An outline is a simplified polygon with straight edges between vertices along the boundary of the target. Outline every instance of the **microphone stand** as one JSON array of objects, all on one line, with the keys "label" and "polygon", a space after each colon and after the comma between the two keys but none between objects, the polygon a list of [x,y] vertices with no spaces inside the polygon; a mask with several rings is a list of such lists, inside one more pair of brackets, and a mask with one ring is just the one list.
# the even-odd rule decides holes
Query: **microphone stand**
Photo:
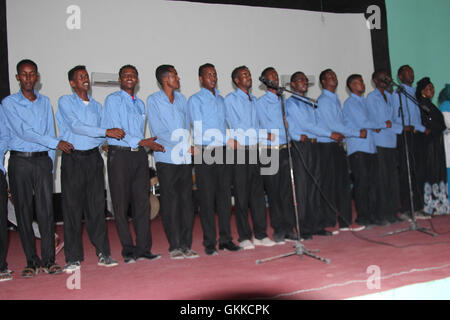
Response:
[{"label": "microphone stand", "polygon": [[[411,172],[411,168],[409,154],[409,147],[408,147],[406,131],[403,129],[403,135],[402,133],[405,148],[408,179],[410,199],[411,213],[412,220],[408,228],[401,229],[390,232],[380,236],[383,237],[405,232],[410,231],[418,231],[426,234],[432,236],[437,237],[437,234],[428,231],[428,229],[420,227],[418,225],[414,208],[414,197],[412,183]],[[400,85],[399,85],[393,81],[390,82],[398,88],[397,92],[399,96],[399,109],[402,121],[402,125],[404,129],[405,127],[404,112],[402,103],[401,94],[403,93],[407,99],[409,99],[415,103],[419,106],[418,101],[412,96]]]},{"label": "microphone stand", "polygon": [[[259,264],[295,255],[299,256],[301,258],[305,255],[312,258],[322,261],[328,264],[330,263],[330,260],[313,254],[313,252],[319,252],[319,250],[310,250],[305,247],[301,242],[300,226],[298,210],[298,206],[296,198],[296,192],[294,176],[293,169],[293,164],[291,150],[291,145],[289,141],[288,126],[285,109],[283,92],[286,91],[291,93],[295,95],[305,102],[314,107],[316,106],[314,100],[300,96],[296,93],[288,90],[282,87],[279,87],[274,85],[270,85],[270,87],[277,90],[278,94],[281,98],[281,104],[284,126],[287,142],[288,157],[289,163],[291,185],[293,197],[293,203],[295,216],[296,220],[297,236],[297,240],[294,246],[294,251],[284,254],[276,256],[258,260],[256,260],[256,264]],[[309,99],[307,103],[305,99]]]}]

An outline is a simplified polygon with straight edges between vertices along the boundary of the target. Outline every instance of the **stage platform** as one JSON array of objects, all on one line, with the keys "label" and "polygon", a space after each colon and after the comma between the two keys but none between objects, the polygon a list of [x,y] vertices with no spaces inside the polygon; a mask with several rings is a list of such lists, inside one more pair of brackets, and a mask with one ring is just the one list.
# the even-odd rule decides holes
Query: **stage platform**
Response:
[{"label": "stage platform", "polygon": [[[346,231],[330,237],[316,236],[311,240],[303,242],[308,249],[321,249],[318,255],[331,260],[328,264],[306,256],[293,256],[259,264],[255,261],[294,251],[292,243],[270,247],[258,247],[254,250],[241,251],[236,253],[220,251],[218,256],[206,256],[202,244],[202,231],[198,215],[195,217],[193,248],[201,255],[196,259],[170,260],[168,253],[168,246],[159,215],[151,224],[153,243],[152,252],[162,254],[162,259],[154,261],[139,261],[133,264],[124,264],[120,254],[121,249],[113,219],[107,222],[113,257],[119,261],[118,267],[106,268],[97,266],[95,252],[84,229],[85,258],[76,284],[74,277],[64,274],[52,276],[42,273],[31,279],[22,279],[19,274],[25,265],[25,259],[17,232],[10,231],[8,259],[9,268],[15,271],[13,280],[0,283],[0,300],[30,299],[45,300],[90,300],[107,299],[144,300],[292,300],[373,299],[448,299],[450,295],[444,295],[445,290],[424,290],[420,283],[430,289],[432,283],[448,283],[450,275],[450,216],[439,216],[429,220],[419,220],[419,226],[430,227],[431,223],[440,236],[434,237],[415,231],[411,231],[381,239],[380,234],[410,226],[407,221],[383,227],[376,227],[356,233]],[[65,263],[63,251],[57,255],[57,261],[62,267]],[[391,291],[406,286],[408,295],[399,295],[398,291]],[[236,242],[237,234],[233,219],[233,235]],[[59,224],[57,231],[62,238],[63,228]]]}]

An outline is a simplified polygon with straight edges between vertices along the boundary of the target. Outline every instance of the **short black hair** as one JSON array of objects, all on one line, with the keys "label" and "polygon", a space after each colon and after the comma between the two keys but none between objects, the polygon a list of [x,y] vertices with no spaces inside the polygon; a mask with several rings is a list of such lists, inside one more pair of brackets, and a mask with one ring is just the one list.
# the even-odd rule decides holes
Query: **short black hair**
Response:
[{"label": "short black hair", "polygon": [[398,70],[397,75],[400,76],[403,71],[407,68],[411,68],[412,69],[409,65],[405,65],[401,66]]},{"label": "short black hair", "polygon": [[325,78],[326,74],[331,71],[334,72],[332,69],[329,68],[324,70],[320,73],[319,78],[321,84],[322,82]]},{"label": "short black hair", "polygon": [[133,65],[128,64],[123,66],[122,66],[119,71],[119,77],[121,77],[122,71],[127,68],[129,68],[133,69],[136,73],[138,76],[138,71],[136,67]]},{"label": "short black hair", "polygon": [[244,65],[237,67],[232,71],[231,77],[234,84],[236,84],[234,80],[238,75],[238,74],[241,70],[248,69],[248,67]]},{"label": "short black hair", "polygon": [[295,73],[291,75],[290,82],[292,82],[296,81],[297,77],[301,75],[304,75],[306,78],[306,74],[305,76],[304,72],[300,71],[299,71],[295,72]]},{"label": "short black hair", "polygon": [[347,79],[346,84],[348,88],[351,92],[353,92],[350,87],[351,83],[355,80],[361,78],[362,80],[362,76],[359,74],[354,74],[350,75]]},{"label": "short black hair", "polygon": [[161,65],[156,69],[155,74],[157,80],[160,85],[162,85],[162,78],[164,78],[171,70],[169,69],[175,69],[174,66],[166,64],[167,65]]},{"label": "short black hair", "polygon": [[17,63],[16,68],[17,74],[19,74],[19,72],[20,68],[24,65],[32,65],[36,70],[36,72],[38,72],[38,68],[37,64],[33,61],[29,59],[23,59]]},{"label": "short black hair", "polygon": [[261,77],[265,77],[268,72],[272,71],[276,71],[275,68],[271,67],[268,67],[264,69],[261,74]]},{"label": "short black hair", "polygon": [[378,69],[380,70],[375,70],[372,74],[372,80],[375,80],[378,76],[379,74],[384,73],[388,74],[386,70],[382,69]]},{"label": "short black hair", "polygon": [[204,63],[206,64],[201,65],[199,68],[198,72],[199,76],[202,76],[204,69],[209,68],[207,67],[214,68],[215,70],[215,66],[213,64],[209,63]]},{"label": "short black hair", "polygon": [[83,65],[78,65],[74,67],[68,71],[68,79],[69,81],[73,80],[74,76],[76,71],[82,70],[86,70],[86,67]]}]

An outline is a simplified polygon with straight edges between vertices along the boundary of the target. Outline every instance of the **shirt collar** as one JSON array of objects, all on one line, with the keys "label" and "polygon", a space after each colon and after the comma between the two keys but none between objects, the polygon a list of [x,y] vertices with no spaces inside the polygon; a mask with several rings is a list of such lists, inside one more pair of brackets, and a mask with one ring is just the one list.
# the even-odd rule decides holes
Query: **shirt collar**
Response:
[{"label": "shirt collar", "polygon": [[267,91],[267,93],[265,95],[268,100],[271,101],[275,102],[280,101],[280,97],[277,95],[269,91]]},{"label": "shirt collar", "polygon": [[213,95],[211,91],[207,89],[202,87],[201,92],[203,93],[201,94],[207,95],[211,97],[215,98],[219,96],[219,90],[216,88],[214,88],[215,94],[215,96]]},{"label": "shirt collar", "polygon": [[121,89],[120,92],[122,96],[126,98],[131,100],[132,101],[137,101],[138,99],[137,95],[135,94],[137,93],[134,93],[134,97],[133,97],[128,93],[125,91]]},{"label": "shirt collar", "polygon": [[236,91],[237,93],[237,94],[243,98],[247,99],[248,100],[249,98],[250,96],[253,102],[254,98],[250,93],[248,94],[247,94],[239,88],[238,87]]},{"label": "shirt collar", "polygon": [[35,90],[34,89],[35,96],[36,94],[36,99],[33,101],[31,101],[23,95],[22,90],[19,90],[18,95],[19,93],[19,98],[21,101],[25,101],[31,103],[35,102],[36,101],[40,98],[40,94]]},{"label": "shirt collar", "polygon": [[351,97],[352,97],[356,99],[361,102],[365,101],[364,100],[364,96],[359,96],[353,93],[351,93]]},{"label": "shirt collar", "polygon": [[[73,93],[73,94],[75,98],[76,99],[84,103],[85,101],[80,98],[76,92]],[[92,98],[88,93],[88,97],[89,101],[88,102],[90,103],[92,99]]]},{"label": "shirt collar", "polygon": [[338,98],[337,94],[325,89],[323,89],[323,94],[324,94],[335,99],[339,99]]}]

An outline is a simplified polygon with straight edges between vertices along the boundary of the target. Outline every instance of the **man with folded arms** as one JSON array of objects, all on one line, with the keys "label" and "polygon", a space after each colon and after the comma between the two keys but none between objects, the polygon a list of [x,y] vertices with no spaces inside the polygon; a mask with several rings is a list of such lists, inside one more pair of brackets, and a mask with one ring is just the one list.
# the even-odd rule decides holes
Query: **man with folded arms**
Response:
[{"label": "man with folded arms", "polygon": [[[230,137],[232,142],[228,144],[235,150],[233,173],[233,183],[234,189],[236,221],[239,237],[240,246],[245,250],[254,249],[254,245],[271,246],[275,245],[275,242],[268,238],[266,231],[267,225],[267,215],[264,196],[264,188],[257,157],[258,153],[258,133],[257,131],[259,127],[256,108],[256,98],[250,92],[252,85],[252,80],[250,70],[245,66],[241,66],[234,69],[231,77],[237,89],[225,97],[226,115],[226,119],[229,127],[232,132]],[[248,219],[248,211],[250,207],[253,225],[253,233]],[[252,236],[254,232],[254,239],[253,243],[251,242]]]},{"label": "man with folded arms", "polygon": [[[306,97],[306,93],[308,89],[308,79],[303,72],[299,71],[291,76],[290,83],[291,87],[298,96],[292,95],[286,102],[286,115],[289,128],[289,132],[292,142],[292,150],[297,199],[300,222],[301,236],[304,240],[311,239],[313,235],[318,235],[322,236],[331,235],[318,223],[323,220],[324,210],[324,202],[321,198],[316,181],[320,184],[323,179],[327,179],[328,177],[321,175],[319,163],[320,157],[317,140],[317,137],[328,137],[335,141],[341,142],[344,137],[342,134],[332,131],[318,123],[316,112],[313,106]],[[295,217],[292,217],[291,225],[295,226]]]},{"label": "man with folded arms", "polygon": [[365,139],[353,137],[347,138],[347,153],[354,180],[354,194],[357,216],[356,223],[367,226],[372,224],[379,225],[386,225],[388,222],[378,215],[377,207],[379,206],[377,170],[377,161],[376,146],[374,136],[375,132],[392,126],[391,121],[373,121],[369,116],[369,111],[367,107],[366,99],[364,98],[365,86],[362,76],[358,74],[351,74],[347,80],[347,86],[351,93],[350,97],[344,102],[343,113],[347,126],[357,129],[368,129],[367,136]]},{"label": "man with folded arms", "polygon": [[388,76],[385,71],[381,70],[373,72],[372,79],[376,86],[375,90],[368,94],[366,101],[370,119],[377,122],[390,121],[392,125],[391,128],[386,128],[374,131],[374,136],[377,152],[377,173],[379,202],[378,207],[378,216],[386,220],[390,223],[394,223],[400,220],[397,215],[400,206],[399,183],[399,173],[398,171],[399,159],[397,147],[397,135],[403,131],[402,125],[393,121],[394,117],[394,109],[391,102],[392,96],[387,90],[388,84],[384,80]]},{"label": "man with folded arms", "polygon": [[[55,234],[53,204],[53,166],[56,147],[66,153],[70,153],[73,149],[73,145],[68,142],[56,138],[53,113],[50,101],[47,97],[37,92],[34,88],[39,79],[38,68],[35,62],[27,59],[19,62],[16,67],[17,73],[16,78],[20,85],[20,91],[5,98],[2,103],[5,116],[11,139],[9,143],[10,153],[8,172],[11,193],[17,218],[20,237],[27,261],[27,265],[22,272],[22,277],[31,278],[38,274],[41,266],[44,272],[50,274],[57,274],[62,272],[62,268],[55,263]],[[41,260],[36,252],[35,238],[32,226],[33,218],[33,206],[34,206],[41,236]]]},{"label": "man with folded arms", "polygon": [[[125,135],[120,141],[115,138],[108,137],[108,157],[107,162],[109,183],[115,218],[116,226],[122,247],[122,254],[125,263],[133,263],[137,260],[153,260],[160,259],[160,255],[154,254],[150,251],[152,243],[150,226],[149,177],[149,170],[148,155],[144,147],[157,151],[164,151],[163,147],[154,141],[157,137],[144,139],[146,116],[145,103],[135,95],[135,89],[139,81],[137,68],[131,65],[125,65],[119,71],[119,81],[121,90],[110,94],[105,101],[101,124],[101,128],[119,128],[123,130]],[[136,240],[134,245],[129,228],[127,212],[131,208]]]},{"label": "man with folded arms", "polygon": [[200,256],[192,248],[192,237],[194,213],[192,201],[192,152],[189,138],[190,134],[190,128],[186,97],[177,91],[180,87],[180,79],[176,70],[173,65],[161,65],[156,70],[156,79],[163,89],[147,97],[147,104],[150,130],[153,135],[157,136],[167,152],[155,154],[156,169],[160,185],[161,212],[163,225],[169,244],[170,259],[196,258]]},{"label": "man with folded arms", "polygon": [[90,85],[89,76],[85,67],[80,65],[69,70],[68,75],[69,83],[74,92],[72,95],[66,95],[59,98],[58,109],[55,116],[60,132],[60,138],[70,142],[74,146],[74,150],[69,154],[62,154],[61,173],[62,207],[64,223],[64,248],[66,261],[65,272],[70,273],[80,268],[80,264],[84,259],[82,240],[82,219],[84,214],[86,229],[90,239],[95,248],[98,259],[98,265],[108,267],[116,266],[117,262],[110,256],[110,248],[105,219],[105,199],[104,164],[103,159],[100,154],[99,148],[104,142],[105,136],[119,140],[125,136],[124,130],[116,128],[106,129],[100,127],[102,110],[102,106],[89,95]]},{"label": "man with folded arms", "polygon": [[[295,223],[292,223],[294,215],[290,177],[287,143],[281,104],[281,98],[278,94],[277,89],[269,86],[266,94],[257,99],[256,107],[259,124],[259,128],[267,130],[267,137],[261,137],[261,152],[267,151],[267,155],[273,162],[275,157],[278,157],[278,166],[277,171],[270,174],[265,174],[262,176],[269,203],[271,225],[274,231],[274,241],[278,244],[284,244],[285,240],[292,241],[298,240],[294,230]],[[279,83],[279,79],[277,71],[272,67],[268,67],[262,71],[261,77],[265,78],[278,87]],[[269,165],[261,163],[261,167]]]},{"label": "man with folded arms", "polygon": [[[320,158],[321,171],[324,177],[321,188],[326,196],[337,211],[330,207],[326,207],[325,212],[327,212],[322,222],[324,227],[331,227],[335,226],[337,221],[340,231],[359,231],[364,229],[364,226],[352,225],[352,199],[346,153],[341,143],[326,137],[318,137],[321,160]],[[357,129],[348,127],[345,123],[340,101],[336,93],[338,82],[337,76],[334,71],[330,69],[322,71],[319,78],[323,89],[322,93],[318,100],[317,114],[319,123],[332,131],[342,133],[346,138],[353,137],[367,138],[367,129]],[[337,229],[332,232],[339,232]]]},{"label": "man with folded arms", "polygon": [[206,255],[218,255],[216,248],[216,232],[215,213],[217,209],[219,228],[219,250],[239,251],[241,248],[232,242],[230,221],[231,217],[231,166],[226,163],[226,128],[224,100],[216,88],[217,80],[217,73],[214,65],[207,63],[199,67],[199,79],[202,89],[188,99],[188,106],[191,124],[193,128],[193,135],[195,148],[194,161],[196,180],[200,195],[200,215],[204,237],[203,241]]}]

